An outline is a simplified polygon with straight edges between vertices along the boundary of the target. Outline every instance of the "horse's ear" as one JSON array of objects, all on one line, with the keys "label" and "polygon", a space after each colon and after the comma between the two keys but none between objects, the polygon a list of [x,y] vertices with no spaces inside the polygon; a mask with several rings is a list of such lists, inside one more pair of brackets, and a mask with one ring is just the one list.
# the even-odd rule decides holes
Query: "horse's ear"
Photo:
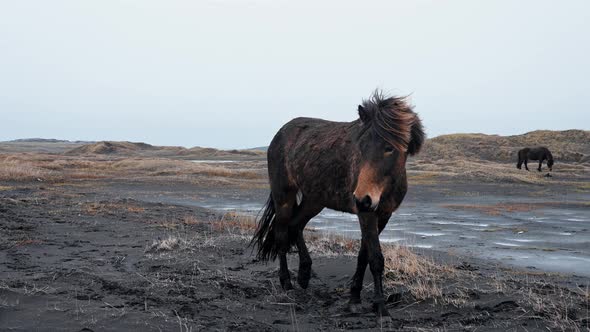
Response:
[{"label": "horse's ear", "polygon": [[422,124],[420,119],[416,115],[416,119],[414,123],[411,128],[411,136],[410,141],[408,145],[408,154],[413,155],[418,153],[422,147],[426,136],[424,132]]},{"label": "horse's ear", "polygon": [[372,117],[369,110],[361,105],[358,105],[358,112],[360,120],[364,123],[367,123],[371,121]]}]

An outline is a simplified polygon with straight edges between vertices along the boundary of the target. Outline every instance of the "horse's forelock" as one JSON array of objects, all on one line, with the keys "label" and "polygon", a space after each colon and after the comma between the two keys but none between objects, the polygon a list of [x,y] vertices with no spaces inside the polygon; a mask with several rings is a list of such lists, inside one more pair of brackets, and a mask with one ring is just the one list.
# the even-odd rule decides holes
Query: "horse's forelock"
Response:
[{"label": "horse's forelock", "polygon": [[407,151],[411,138],[411,134],[412,126],[419,120],[413,110],[411,105],[407,102],[406,97],[387,97],[380,91],[375,91],[369,100],[365,100],[362,105],[366,108],[373,110],[373,128],[379,136],[399,151]]}]

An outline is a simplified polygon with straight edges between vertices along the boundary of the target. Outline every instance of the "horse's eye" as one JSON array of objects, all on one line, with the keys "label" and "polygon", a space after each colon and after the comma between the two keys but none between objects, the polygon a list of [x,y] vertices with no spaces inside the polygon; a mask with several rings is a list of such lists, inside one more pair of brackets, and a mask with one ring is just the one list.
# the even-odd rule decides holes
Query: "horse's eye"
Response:
[{"label": "horse's eye", "polygon": [[394,148],[392,147],[386,147],[385,150],[385,154],[388,155],[392,154],[394,152]]}]

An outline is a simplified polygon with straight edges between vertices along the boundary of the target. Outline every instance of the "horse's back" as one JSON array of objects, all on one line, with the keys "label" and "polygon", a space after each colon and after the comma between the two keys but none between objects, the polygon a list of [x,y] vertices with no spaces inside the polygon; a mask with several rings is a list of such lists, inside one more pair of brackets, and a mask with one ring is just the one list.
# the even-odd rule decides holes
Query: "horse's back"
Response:
[{"label": "horse's back", "polygon": [[533,160],[539,160],[539,158],[546,158],[551,154],[548,148],[543,146],[537,146],[539,147],[527,148],[526,148],[519,150],[519,158],[525,158]]},{"label": "horse's back", "polygon": [[296,188],[304,192],[331,192],[326,186],[349,178],[350,154],[353,134],[357,127],[355,122],[336,122],[313,118],[295,118],[284,125],[276,134],[268,150],[268,165],[271,187]]},{"label": "horse's back", "polygon": [[337,136],[342,133],[343,129],[351,125],[351,123],[345,122],[335,122],[316,118],[302,117],[298,117],[284,124],[274,137],[269,147],[269,154],[278,152],[276,151],[281,149],[283,153],[287,150],[291,150],[300,146],[305,142],[314,142],[320,144],[326,139]]},{"label": "horse's back", "polygon": [[549,149],[543,146],[540,146],[532,148],[530,150],[531,153],[539,154],[544,153],[542,154],[549,152]]}]

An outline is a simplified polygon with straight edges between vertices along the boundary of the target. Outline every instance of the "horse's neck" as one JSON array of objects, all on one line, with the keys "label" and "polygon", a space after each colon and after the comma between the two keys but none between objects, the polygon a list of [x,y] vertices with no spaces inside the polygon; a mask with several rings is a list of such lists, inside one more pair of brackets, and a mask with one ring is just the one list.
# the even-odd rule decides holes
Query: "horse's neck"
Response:
[{"label": "horse's neck", "polygon": [[553,157],[550,151],[548,149],[546,155],[547,160],[553,160]]}]

